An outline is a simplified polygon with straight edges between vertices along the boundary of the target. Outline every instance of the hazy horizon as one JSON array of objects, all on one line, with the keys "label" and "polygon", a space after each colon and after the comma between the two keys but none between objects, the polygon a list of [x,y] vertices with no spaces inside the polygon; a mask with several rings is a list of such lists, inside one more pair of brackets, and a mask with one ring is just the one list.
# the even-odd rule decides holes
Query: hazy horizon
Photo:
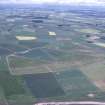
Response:
[{"label": "hazy horizon", "polygon": [[86,1],[82,0],[39,0],[41,1],[37,0],[0,0],[0,4],[11,4],[9,3],[14,4],[38,4],[49,3],[53,4],[51,3],[62,4],[83,4],[86,5],[84,4],[91,5],[105,5],[105,0],[84,0]]}]

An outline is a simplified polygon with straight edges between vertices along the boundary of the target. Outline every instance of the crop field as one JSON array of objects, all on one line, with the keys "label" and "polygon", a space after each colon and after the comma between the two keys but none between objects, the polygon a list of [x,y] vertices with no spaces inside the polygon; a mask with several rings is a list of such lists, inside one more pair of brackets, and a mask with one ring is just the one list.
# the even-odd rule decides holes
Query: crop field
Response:
[{"label": "crop field", "polygon": [[9,50],[4,48],[0,48],[0,55],[7,55],[13,53]]},{"label": "crop field", "polygon": [[3,103],[3,105],[32,105],[37,102],[44,101],[66,101],[64,100],[71,101],[105,101],[105,47],[104,49],[105,42],[104,37],[105,31],[104,26],[105,28],[105,19],[101,17],[100,19],[98,16],[99,13],[92,11],[92,16],[88,9],[89,14],[81,13],[83,12],[78,10],[76,11],[65,11],[67,12],[54,10],[40,10],[30,8],[26,11],[23,9],[15,8],[13,14],[10,8],[4,11],[0,9],[0,70],[0,105]]},{"label": "crop field", "polygon": [[86,28],[88,29],[83,29],[77,30],[75,31],[79,31],[83,33],[92,34],[99,34],[100,31],[95,29],[90,29]]},{"label": "crop field", "polygon": [[42,98],[51,97],[64,95],[64,92],[60,86],[52,73],[42,73],[44,74],[29,75],[25,75],[24,77],[28,87],[29,87],[33,94],[38,98]]},{"label": "crop field", "polygon": [[[81,69],[85,75],[87,75],[92,81],[93,79],[94,84],[98,87],[104,91],[105,90],[105,86],[104,82],[105,78],[104,73],[105,75],[105,67],[104,62],[100,61],[98,62],[96,62],[92,64],[88,65],[87,64],[84,68],[82,65]],[[82,69],[86,68],[85,69],[85,70]],[[95,65],[97,66],[94,66]],[[93,77],[93,75],[94,75],[94,76]]]},{"label": "crop field", "polygon": [[[79,97],[81,101],[82,97],[84,101],[85,100],[91,98],[95,99],[97,94],[99,91],[102,92],[99,90],[98,89],[93,83],[92,85],[92,82],[79,70],[77,70],[73,69],[75,70],[71,69],[73,70],[69,70],[65,71],[67,70],[58,73],[57,75],[56,73],[56,77],[59,82],[65,91],[66,95],[70,97],[72,99],[70,100],[75,100],[75,99],[79,100]],[[89,98],[89,94],[93,94],[93,97],[90,96]],[[79,95],[76,95],[77,94]]]},{"label": "crop field", "polygon": [[22,94],[24,91],[23,87],[22,89],[22,84],[20,80],[19,82],[19,77],[13,77],[8,74],[8,72],[0,72],[0,83],[2,86],[5,92],[5,94],[7,97],[15,94]]},{"label": "crop field", "polygon": [[47,45],[49,44],[47,42],[43,42],[31,41],[26,42],[28,41],[19,41],[19,44],[27,48],[31,48],[35,47],[33,48],[43,47]]},{"label": "crop field", "polygon": [[5,49],[9,50],[10,53],[10,51],[13,52],[23,51],[27,49],[27,47],[18,45],[16,44],[11,44],[5,43],[7,44],[4,43],[2,44],[0,44],[1,49],[2,48],[7,48]]}]

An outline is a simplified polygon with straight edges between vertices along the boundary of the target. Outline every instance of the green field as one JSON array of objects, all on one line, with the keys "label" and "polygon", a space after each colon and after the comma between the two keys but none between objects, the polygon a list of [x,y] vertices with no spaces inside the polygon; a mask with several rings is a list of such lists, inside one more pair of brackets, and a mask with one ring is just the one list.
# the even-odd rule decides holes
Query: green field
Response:
[{"label": "green field", "polygon": [[[83,7],[75,13],[72,9],[76,9],[74,7],[68,11],[57,11],[57,9],[47,11],[47,10],[39,10],[32,8],[28,10],[28,6],[27,9],[10,9],[0,10],[0,70],[0,105],[3,101],[5,105],[32,105],[36,102],[55,101],[87,101],[105,101],[105,47],[95,45],[95,43],[103,43],[100,45],[104,45],[105,41],[105,23],[105,18],[100,18],[99,13],[93,12],[97,10],[95,9],[94,11],[86,10],[82,11]],[[38,38],[35,40],[20,40],[16,39],[16,36],[24,36],[23,38],[28,36]],[[57,35],[49,35],[49,31],[54,33]],[[86,12],[86,14],[83,13]]]}]

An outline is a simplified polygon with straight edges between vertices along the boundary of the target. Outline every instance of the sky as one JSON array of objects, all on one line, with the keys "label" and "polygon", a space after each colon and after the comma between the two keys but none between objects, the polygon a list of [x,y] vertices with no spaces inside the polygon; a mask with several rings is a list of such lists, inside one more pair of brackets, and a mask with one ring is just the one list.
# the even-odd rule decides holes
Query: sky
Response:
[{"label": "sky", "polygon": [[100,5],[101,3],[101,5],[105,3],[105,0],[0,0],[0,3],[16,3],[17,4],[24,3],[28,4],[31,3],[29,4],[33,3],[31,4],[36,3],[53,3],[66,4],[73,4],[71,3],[76,4],[82,4],[80,3],[85,4],[89,4]]}]

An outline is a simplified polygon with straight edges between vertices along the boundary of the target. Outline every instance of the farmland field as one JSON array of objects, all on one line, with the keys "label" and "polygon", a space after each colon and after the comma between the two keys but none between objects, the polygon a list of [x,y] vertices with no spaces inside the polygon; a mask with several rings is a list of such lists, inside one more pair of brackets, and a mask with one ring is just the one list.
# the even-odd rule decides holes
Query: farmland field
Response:
[{"label": "farmland field", "polygon": [[[38,7],[27,7],[18,6],[14,7],[11,7],[7,9],[7,7],[0,8],[0,105],[17,105],[33,105],[38,102],[61,101],[100,101],[105,102],[105,24],[104,13],[99,9],[98,11],[95,7],[91,7],[88,9],[85,7],[80,7],[76,6],[74,7],[70,7],[66,10],[62,7],[44,7],[39,9]],[[98,15],[102,13],[102,16]],[[104,8],[103,11],[105,12]]]},{"label": "farmland field", "polygon": [[41,98],[52,97],[57,96],[64,95],[64,92],[57,82],[57,81],[52,73],[42,73],[44,74],[30,75],[25,75],[24,77],[28,87],[29,87],[32,92],[37,98]]}]

